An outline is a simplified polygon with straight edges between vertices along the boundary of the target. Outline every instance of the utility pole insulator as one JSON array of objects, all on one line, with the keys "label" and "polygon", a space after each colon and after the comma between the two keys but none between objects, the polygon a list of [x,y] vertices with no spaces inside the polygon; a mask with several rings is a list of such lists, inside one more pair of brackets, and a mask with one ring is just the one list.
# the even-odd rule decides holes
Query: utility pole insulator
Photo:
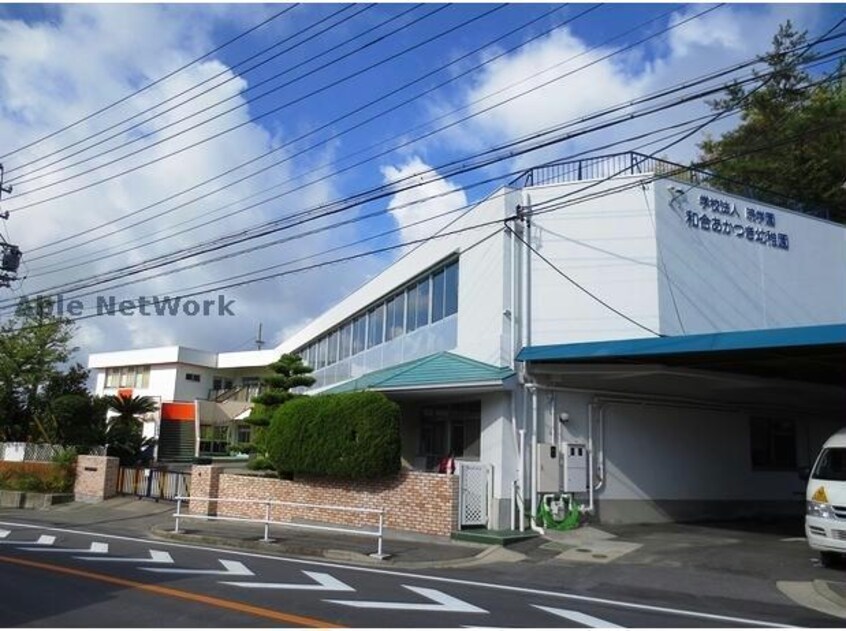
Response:
[{"label": "utility pole insulator", "polygon": [[[18,246],[6,242],[0,234],[0,287],[9,287],[11,283],[17,279],[16,273],[20,265],[22,253]],[[0,163],[0,200],[2,200],[2,193],[11,194],[12,190],[12,186],[4,185],[4,167]],[[8,220],[9,216],[8,212],[0,212],[0,219],[4,220]]]}]

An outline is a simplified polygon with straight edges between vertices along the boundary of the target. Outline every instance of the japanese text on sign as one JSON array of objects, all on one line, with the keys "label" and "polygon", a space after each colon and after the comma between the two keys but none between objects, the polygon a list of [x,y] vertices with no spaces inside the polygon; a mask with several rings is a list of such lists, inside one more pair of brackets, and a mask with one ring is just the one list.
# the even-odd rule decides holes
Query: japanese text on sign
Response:
[{"label": "japanese text on sign", "polygon": [[[688,210],[686,214],[686,222],[689,227],[716,234],[721,234],[738,238],[779,249],[789,250],[789,238],[787,234],[768,229],[776,227],[775,213],[763,211],[750,207],[745,208],[745,215],[742,217],[735,204],[727,201],[711,197],[703,194],[699,196],[699,205],[704,210],[721,216],[713,218],[704,212],[700,213]],[[745,225],[741,222],[744,220],[753,225]]]}]

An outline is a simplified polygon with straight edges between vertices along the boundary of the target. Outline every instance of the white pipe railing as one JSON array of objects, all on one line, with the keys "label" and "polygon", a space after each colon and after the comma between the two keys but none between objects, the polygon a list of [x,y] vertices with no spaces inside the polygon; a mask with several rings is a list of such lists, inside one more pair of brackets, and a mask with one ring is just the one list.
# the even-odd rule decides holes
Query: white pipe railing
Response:
[{"label": "white pipe railing", "polygon": [[[201,519],[215,521],[227,521],[260,523],[264,525],[264,535],[262,541],[271,541],[269,534],[270,525],[274,525],[376,537],[377,541],[377,551],[369,556],[383,560],[391,556],[383,552],[383,538],[385,509],[363,508],[291,502],[272,500],[233,499],[183,496],[176,496],[177,508],[174,514],[175,522],[174,533],[179,533],[179,525],[180,519]],[[319,509],[336,511],[378,515],[378,527],[377,531],[355,528],[348,528],[271,520],[271,509],[275,506],[298,508]],[[265,507],[264,519],[183,513],[181,510],[183,501],[208,502],[242,504],[257,504]]]}]

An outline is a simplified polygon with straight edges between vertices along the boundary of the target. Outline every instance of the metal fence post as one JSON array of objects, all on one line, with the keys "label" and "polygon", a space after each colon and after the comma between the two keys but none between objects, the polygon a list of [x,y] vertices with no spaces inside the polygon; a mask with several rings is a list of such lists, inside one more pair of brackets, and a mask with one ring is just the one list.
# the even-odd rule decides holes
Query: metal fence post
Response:
[{"label": "metal fence post", "polygon": [[266,503],[265,519],[264,530],[264,536],[263,541],[268,542],[270,541],[269,534],[269,529],[271,514],[271,502],[269,499]]},{"label": "metal fence post", "polygon": [[382,560],[388,559],[391,555],[383,553],[383,540],[384,518],[384,509],[381,509],[378,514],[379,515],[377,541],[377,552],[368,556]]},{"label": "metal fence post", "polygon": [[179,518],[181,513],[181,509],[182,497],[178,495],[177,500],[177,508],[175,516],[175,524],[174,533],[179,533]]}]

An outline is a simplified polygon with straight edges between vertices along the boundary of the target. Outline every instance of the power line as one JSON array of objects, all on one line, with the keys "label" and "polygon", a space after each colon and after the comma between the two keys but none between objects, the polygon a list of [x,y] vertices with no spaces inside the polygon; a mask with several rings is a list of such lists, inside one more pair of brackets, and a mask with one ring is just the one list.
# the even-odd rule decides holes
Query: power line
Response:
[{"label": "power line", "polygon": [[[488,226],[504,223],[501,218],[429,237],[409,241],[397,245],[380,248],[366,252],[306,266],[296,269],[221,286],[217,286],[213,290],[220,291],[312,270],[327,266],[381,253],[416,244],[421,244],[436,238],[442,238]],[[651,178],[623,184],[619,186],[583,196],[580,198],[563,201],[554,207],[534,214],[543,214],[592,199],[604,197],[620,191],[640,186],[645,182],[652,182],[667,178],[665,174],[656,174]],[[707,161],[692,169],[698,169],[720,163],[772,147],[788,144],[783,140],[778,142],[762,145],[755,149],[745,151],[730,157],[724,157]],[[561,200],[588,188],[593,188],[611,179],[615,175],[610,175],[594,182],[579,191],[572,191],[547,201]],[[172,300],[183,299],[207,293],[212,290],[203,290],[168,298]],[[97,317],[103,313],[95,313],[66,319],[70,322]],[[792,140],[806,136],[807,132],[796,136]],[[494,231],[487,238],[494,236],[498,232]],[[666,147],[658,151],[664,151]],[[516,216],[509,219],[516,219]]]},{"label": "power line", "polygon": [[[624,190],[640,186],[644,183],[652,182],[666,178],[666,174],[657,174],[652,177],[645,180],[639,180],[633,183],[629,182],[609,189],[599,191],[595,193],[590,193],[574,199],[568,199],[577,193],[581,193],[589,189],[594,188],[618,174],[612,174],[577,190],[569,192],[546,201],[545,204],[551,206],[540,211],[533,210],[534,215],[546,214],[546,213],[593,199],[598,199],[615,193]],[[746,151],[735,155],[709,161],[703,163],[698,167],[689,167],[694,170],[711,165],[717,164],[746,155],[767,149],[776,146],[788,143],[784,141],[773,143],[768,143],[751,150]],[[114,286],[106,289],[112,289],[124,287],[128,284],[132,284],[146,280],[151,280],[162,275],[158,275]],[[247,282],[233,285],[238,286],[272,278],[277,276],[275,275],[274,275],[251,280]],[[489,222],[468,227],[462,230],[468,230],[493,224],[502,221],[498,220],[493,222]],[[809,130],[790,139],[790,143],[809,134],[807,133],[815,133],[817,130]],[[663,151],[674,144],[684,139],[681,138],[657,151]],[[410,243],[421,243],[425,241],[416,241],[412,242],[406,242],[406,246]],[[224,287],[217,287],[217,289],[224,289],[232,287],[228,285]],[[86,295],[91,295],[96,292],[92,292],[78,297],[83,297]],[[386,250],[380,249],[373,252],[378,253]],[[205,292],[198,292],[190,295],[197,295]],[[314,268],[312,266],[308,266],[305,270]],[[167,274],[174,273],[174,271],[164,273]],[[684,169],[688,167],[680,167],[680,169]],[[346,258],[344,260],[350,260]]]},{"label": "power line", "polygon": [[[516,49],[524,46],[540,37],[566,25],[588,13],[594,10],[596,5],[528,39],[520,44],[507,49],[456,75],[451,76],[438,84],[362,121],[335,134],[329,138],[316,143],[299,153],[321,146],[328,142],[379,118],[380,117],[428,94],[447,84],[452,82],[482,67],[491,63]],[[396,93],[462,61],[501,40],[561,9],[555,8],[528,22],[519,26],[475,49],[387,93],[379,95],[367,103],[351,111],[301,135],[287,142],[283,146],[293,144],[342,120],[365,109],[371,105],[383,102],[386,96]],[[269,191],[282,185],[292,181],[297,178],[289,178],[288,180],[257,192],[239,200],[227,204],[203,215],[204,225],[208,225],[208,216]],[[370,148],[383,146],[381,142],[317,168],[322,169],[347,159]],[[167,210],[171,212],[196,201],[196,199]],[[181,225],[196,220],[192,218],[175,225]],[[188,230],[175,233],[169,233],[167,239]],[[283,194],[290,194],[302,187],[298,187]],[[31,260],[37,260],[50,254],[36,257]],[[399,138],[406,134],[404,132],[394,137]],[[312,185],[316,181],[312,181],[308,185]],[[37,250],[47,246],[41,246]]]},{"label": "power line", "polygon": [[166,80],[208,57],[216,53],[297,7],[300,3],[293,3],[240,34],[178,68],[160,77],[125,96],[61,128],[2,155],[0,159],[4,159],[43,142],[101,114]]},{"label": "power line", "polygon": [[[439,193],[385,210],[379,210],[324,226],[321,226],[271,242],[254,246],[247,251],[231,253],[209,260],[200,261],[181,268],[158,273],[153,276],[133,280],[104,289],[107,290],[117,288],[189,270],[208,263],[215,262],[282,243],[303,239],[318,233],[401,210],[455,194],[454,190]],[[437,215],[381,233],[375,236],[367,237],[352,245],[387,235],[458,212],[469,212],[481,202],[473,202],[464,206],[446,211]],[[634,140],[639,140],[665,130],[678,128],[688,123],[673,124],[661,130],[641,133],[635,136],[583,151],[571,157],[589,154]],[[490,177],[462,188],[463,191],[495,181],[500,181],[505,177],[522,173],[523,169]],[[94,291],[75,295],[76,298],[91,296],[98,293]],[[666,139],[662,138],[645,144],[644,146]],[[498,196],[484,198],[486,202]],[[280,266],[275,265],[265,269],[271,269]],[[330,252],[339,248],[333,248],[325,252]],[[508,193],[502,193],[499,197],[503,197]],[[675,132],[667,137],[679,134]]]},{"label": "power line", "polygon": [[663,337],[662,334],[639,322],[611,305],[607,302],[569,276],[553,263],[515,231],[510,226],[506,225],[507,230],[552,269],[581,291],[606,308],[632,324],[658,337]]},{"label": "power line", "polygon": [[[202,182],[176,194],[172,195],[115,219],[108,221],[83,231],[62,238],[54,242],[33,248],[29,251],[36,251],[52,245],[57,245],[72,239],[89,233],[133,215],[146,211],[160,204],[180,196],[204,185],[215,181],[220,177],[236,170],[242,166],[257,159],[254,159],[207,180]],[[395,150],[405,147],[412,143],[432,135],[438,131],[442,131],[488,111],[498,106],[512,101],[519,97],[529,93],[542,87],[550,82],[525,91],[522,93],[504,100],[493,106],[491,106],[482,111],[471,114],[458,121],[456,121],[444,126],[433,132],[419,136],[412,141],[407,142],[393,148]],[[624,48],[617,49],[614,53],[605,56],[604,58],[608,58],[613,54],[619,54],[651,38],[662,34],[680,26],[713,10],[712,8],[692,16],[681,22],[676,23],[657,32],[651,36]],[[195,198],[188,203],[199,200],[219,192],[233,185],[260,173],[290,159],[286,158],[261,169],[255,173]],[[570,58],[570,61],[604,45],[609,41],[619,38],[620,34],[585,51],[580,54]],[[132,227],[159,217],[171,211],[168,210],[132,224],[126,227]],[[597,60],[572,71],[560,75],[555,79],[560,79],[575,73],[601,60]],[[484,99],[478,99],[477,101],[461,108],[454,111],[460,111],[467,108]],[[279,149],[274,149],[258,157],[264,157]],[[449,113],[437,119],[438,120],[452,114]],[[625,34],[635,29],[629,29]],[[494,93],[495,94],[505,90],[500,90]],[[650,22],[655,21],[655,19],[647,21]],[[507,89],[514,86],[508,86]],[[91,239],[88,242],[95,240]],[[181,207],[186,204],[178,206]]]},{"label": "power line", "polygon": [[[225,245],[220,238],[195,246],[199,251],[183,248],[168,256],[178,256],[180,260],[223,247],[229,247],[246,240],[251,240],[280,230],[278,224],[300,218],[300,223],[332,215],[367,202],[373,201],[443,178],[481,168],[490,164],[606,128],[679,105],[690,100],[700,99],[702,95],[698,93],[670,104],[665,104],[634,114],[628,114],[612,121],[600,123],[588,128],[550,138],[544,138],[545,134],[538,134],[539,139],[530,136],[527,140],[510,142],[468,157],[446,163],[349,197],[298,213],[292,217],[268,222],[250,230],[265,230],[256,234],[245,231],[227,238]],[[165,257],[160,256],[146,262],[118,269],[108,273],[113,276],[137,273],[139,266],[151,262],[153,268],[169,264]],[[534,143],[523,147],[518,146],[530,142]]]},{"label": "power line", "polygon": [[[32,248],[30,251],[36,251],[50,246],[59,244],[82,235],[88,234],[92,231],[97,230],[139,213],[149,210],[159,205],[205,185],[214,182],[223,176],[231,173],[249,164],[276,152],[285,147],[313,133],[309,132],[295,139],[280,146],[270,150],[261,155],[202,182],[196,185],[129,213],[121,217],[113,219],[83,231],[62,238],[54,242]],[[175,207],[162,212],[124,227],[123,229],[144,223],[203,199],[227,189],[232,186],[264,172],[289,160],[311,149],[322,146],[327,142],[339,137],[344,133],[354,130],[386,113],[393,111],[415,99],[407,99],[407,100],[381,113],[344,130],[344,131],[334,135],[290,156],[264,167],[250,174],[211,191],[194,198]],[[382,96],[361,107],[348,114],[352,114],[376,102],[380,102],[385,97]],[[584,11],[581,13],[554,28],[557,28],[568,23],[588,12]],[[344,115],[319,128],[320,129],[339,121],[348,116]],[[477,68],[488,63],[501,56],[501,54],[476,66]],[[408,145],[414,141],[410,141],[393,148],[398,149]],[[275,188],[275,186],[247,197],[248,198]],[[445,84],[455,79],[451,79],[435,86],[435,89]],[[417,80],[408,83],[400,89],[413,85]],[[422,96],[432,91],[432,89],[428,89],[417,97]],[[90,240],[72,247],[76,247],[92,241]],[[31,260],[34,260],[50,255],[43,255]],[[350,157],[361,152],[356,152],[346,157]],[[442,67],[442,69],[451,65],[452,62]],[[371,148],[380,145],[378,143],[371,146]],[[464,72],[457,76],[462,76],[468,72]],[[371,160],[379,156],[375,156],[368,159]],[[389,95],[395,91],[392,91],[387,94]],[[400,133],[397,138],[402,137]],[[292,181],[288,179],[285,183]],[[418,79],[422,80],[425,76]],[[511,49],[518,48],[518,46]],[[445,129],[449,126],[442,128]]]},{"label": "power line", "polygon": [[[17,207],[9,212],[15,212],[83,191],[124,176],[195,148],[235,130],[255,122],[339,85],[415,50],[507,6],[502,4],[464,21],[432,37],[428,37],[416,44],[333,81],[242,122],[198,140],[164,155],[60,194]],[[215,115],[203,122],[193,125],[170,136],[152,143],[146,147],[131,152],[111,161],[108,166],[172,139],[244,106],[240,105]],[[54,187],[101,168],[96,167],[35,188],[18,195],[19,198],[50,188]],[[419,19],[424,19],[450,6],[442,5]]]},{"label": "power line", "polygon": [[[233,94],[192,113],[170,122],[146,134],[142,134],[95,154],[38,175],[34,174],[123,135],[148,123],[222,86],[284,54],[358,16],[375,6],[371,4],[316,32],[307,38],[242,71],[239,76],[233,73],[225,80],[168,108],[77,151],[16,177],[15,184],[20,185],[41,179],[107,155],[124,147],[147,139],[234,99],[238,99],[264,85],[295,70],[313,62],[349,43],[402,17],[423,5],[419,4],[389,17],[385,20],[359,33],[312,56],[305,62],[285,69],[269,77],[248,86],[244,90]],[[354,50],[338,55],[332,61],[305,72],[291,80],[281,84],[258,95],[247,99],[242,103],[161,140],[119,157],[110,163],[90,168],[64,180],[76,178],[147,150],[190,131],[227,114],[249,105],[305,78],[311,78],[315,73],[328,67],[334,63],[357,53],[446,8],[443,6],[387,34],[378,37]],[[119,123],[98,133],[94,137],[121,125]],[[126,120],[132,120],[140,115],[135,114]],[[29,192],[35,192],[45,187],[40,187]],[[157,104],[147,110],[157,109]],[[231,68],[220,73],[229,73]],[[80,144],[84,139],[73,144]],[[46,159],[49,155],[36,161]],[[189,88],[185,93],[195,88]]]},{"label": "power line", "polygon": [[[267,223],[265,231],[252,235],[248,231],[235,235],[228,240],[218,239],[194,247],[199,249],[183,249],[166,256],[179,258],[171,261],[162,256],[138,264],[80,280],[71,290],[77,290],[105,283],[118,277],[133,275],[206,253],[215,251],[264,236],[343,211],[358,205],[428,183],[419,180],[421,174],[415,174],[402,180],[413,180],[413,184],[398,189],[395,182],[334,203],[321,206],[309,211],[303,211],[283,221],[288,222],[298,219],[295,223],[285,223],[281,220]],[[480,168],[504,159],[501,155],[479,164],[467,164],[468,160],[458,161],[462,166],[453,173],[447,173],[444,177]],[[550,141],[545,141],[542,146],[546,146],[579,135],[598,130],[593,128]],[[510,152],[506,157],[511,157],[537,149],[536,146]],[[610,126],[617,123],[604,123],[599,128]],[[649,113],[660,111],[668,106],[663,106]],[[320,214],[307,216],[322,208]],[[496,148],[480,155],[495,152],[500,148]],[[428,171],[437,174],[437,168]],[[51,290],[62,287],[58,286],[49,289]],[[337,203],[341,206],[333,208]]]},{"label": "power line", "polygon": [[[257,236],[261,236],[263,235],[259,235]],[[228,245],[230,245],[229,243]],[[143,269],[142,271],[144,271]]]}]

